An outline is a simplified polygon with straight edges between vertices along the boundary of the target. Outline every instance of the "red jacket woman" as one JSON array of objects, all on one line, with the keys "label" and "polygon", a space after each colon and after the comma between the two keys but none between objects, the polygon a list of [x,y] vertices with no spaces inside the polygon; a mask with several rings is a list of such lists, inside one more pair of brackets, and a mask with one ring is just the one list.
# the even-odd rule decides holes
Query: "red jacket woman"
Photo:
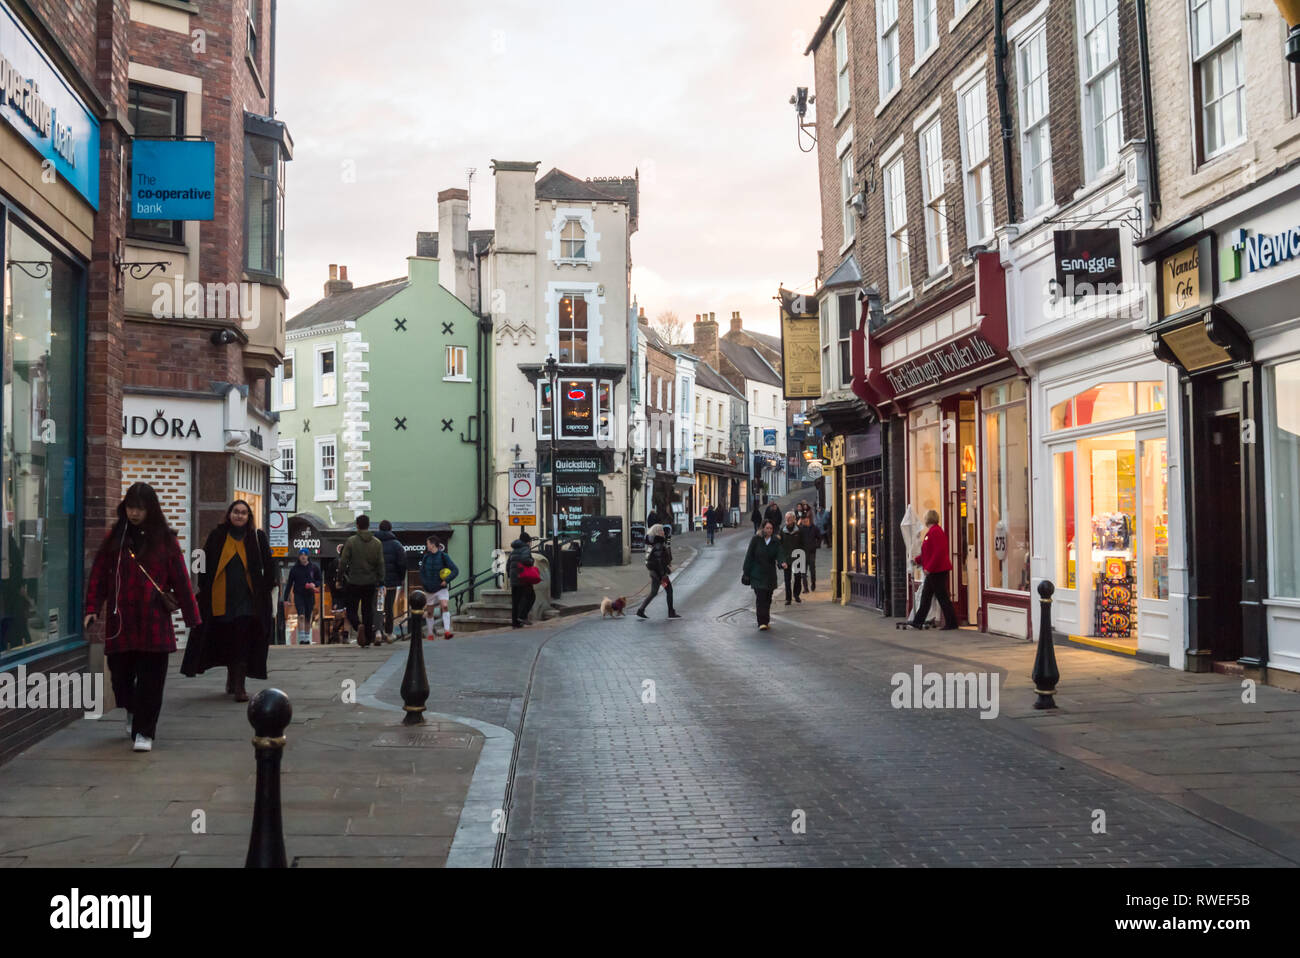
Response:
[{"label": "red jacket woman", "polygon": [[926,517],[926,522],[930,524],[930,516],[934,516],[934,523],[929,525],[922,542],[921,554],[914,559],[926,573],[948,572],[952,570],[948,537],[938,522],[938,511],[931,510]]},{"label": "red jacket woman", "polygon": [[128,727],[136,751],[151,751],[162,700],[169,656],[177,647],[172,615],[160,593],[167,593],[178,600],[185,623],[193,629],[201,622],[185,561],[175,533],[168,527],[155,491],[146,483],[134,483],[118,507],[118,519],[96,555],[88,581],[85,623],[87,633],[96,622],[100,606],[107,606],[104,641],[115,697],[127,711]]},{"label": "red jacket woman", "polygon": [[931,600],[936,597],[944,617],[944,629],[958,629],[958,620],[948,594],[948,580],[952,567],[949,552],[949,540],[939,523],[938,511],[931,509],[926,514],[924,519],[927,529],[922,543],[921,554],[914,559],[926,573],[921,594],[910,622],[912,628],[923,628],[930,609]]}]

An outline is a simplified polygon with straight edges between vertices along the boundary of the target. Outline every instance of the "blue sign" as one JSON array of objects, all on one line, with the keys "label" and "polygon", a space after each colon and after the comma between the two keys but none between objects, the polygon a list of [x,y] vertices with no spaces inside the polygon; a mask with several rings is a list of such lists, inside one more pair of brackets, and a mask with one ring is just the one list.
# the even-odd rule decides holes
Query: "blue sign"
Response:
[{"label": "blue sign", "polygon": [[131,194],[131,218],[158,220],[212,220],[214,216],[215,172],[215,143],[208,141],[180,140],[135,140],[132,145]]},{"label": "blue sign", "polygon": [[98,209],[100,123],[83,101],[64,80],[38,45],[5,4],[0,3],[0,114],[44,159],[43,172],[57,173],[84,198],[93,209]]},{"label": "blue sign", "polygon": [[776,447],[777,442],[777,429],[763,429],[764,439],[764,445]]}]

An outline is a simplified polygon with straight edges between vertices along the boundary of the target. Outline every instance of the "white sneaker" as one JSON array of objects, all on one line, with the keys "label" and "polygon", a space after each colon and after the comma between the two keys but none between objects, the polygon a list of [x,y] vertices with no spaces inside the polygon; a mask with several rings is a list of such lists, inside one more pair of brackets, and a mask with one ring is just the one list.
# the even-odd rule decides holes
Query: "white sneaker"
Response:
[{"label": "white sneaker", "polygon": [[126,712],[126,720],[125,727],[128,738],[133,738],[132,727],[133,718],[131,712]]},{"label": "white sneaker", "polygon": [[146,752],[151,751],[153,743],[152,739],[141,734],[134,736],[134,743],[133,750],[137,752]]}]

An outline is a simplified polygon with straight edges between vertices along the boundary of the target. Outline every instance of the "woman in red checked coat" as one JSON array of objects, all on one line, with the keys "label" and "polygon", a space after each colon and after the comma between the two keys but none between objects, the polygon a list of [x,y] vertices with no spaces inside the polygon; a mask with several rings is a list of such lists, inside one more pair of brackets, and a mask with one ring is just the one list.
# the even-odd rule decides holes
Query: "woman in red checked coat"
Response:
[{"label": "woman in red checked coat", "polygon": [[169,593],[179,604],[185,623],[192,628],[201,622],[186,563],[175,532],[168,527],[155,491],[147,483],[133,483],[118,507],[118,519],[96,555],[89,579],[84,623],[87,633],[96,622],[99,609],[107,604],[104,640],[115,698],[127,711],[128,729],[136,751],[151,751],[161,706],[169,656],[177,647],[172,615],[160,593]]},{"label": "woman in red checked coat", "polygon": [[921,596],[910,624],[915,629],[922,628],[929,613],[932,598],[937,597],[944,620],[944,630],[958,629],[957,617],[948,593],[948,580],[952,567],[949,555],[949,540],[939,523],[939,513],[933,509],[926,512],[924,520],[927,530],[924,536],[920,555],[914,558],[925,572]]}]

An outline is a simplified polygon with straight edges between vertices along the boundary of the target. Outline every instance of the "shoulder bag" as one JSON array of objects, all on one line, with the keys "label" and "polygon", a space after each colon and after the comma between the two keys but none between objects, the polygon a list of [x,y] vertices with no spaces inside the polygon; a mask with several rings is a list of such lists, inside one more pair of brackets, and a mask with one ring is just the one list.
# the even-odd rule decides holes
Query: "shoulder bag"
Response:
[{"label": "shoulder bag", "polygon": [[156,582],[140,562],[133,551],[128,549],[128,553],[154,589],[161,602],[169,615],[181,609],[181,604],[172,591],[164,591]]}]

